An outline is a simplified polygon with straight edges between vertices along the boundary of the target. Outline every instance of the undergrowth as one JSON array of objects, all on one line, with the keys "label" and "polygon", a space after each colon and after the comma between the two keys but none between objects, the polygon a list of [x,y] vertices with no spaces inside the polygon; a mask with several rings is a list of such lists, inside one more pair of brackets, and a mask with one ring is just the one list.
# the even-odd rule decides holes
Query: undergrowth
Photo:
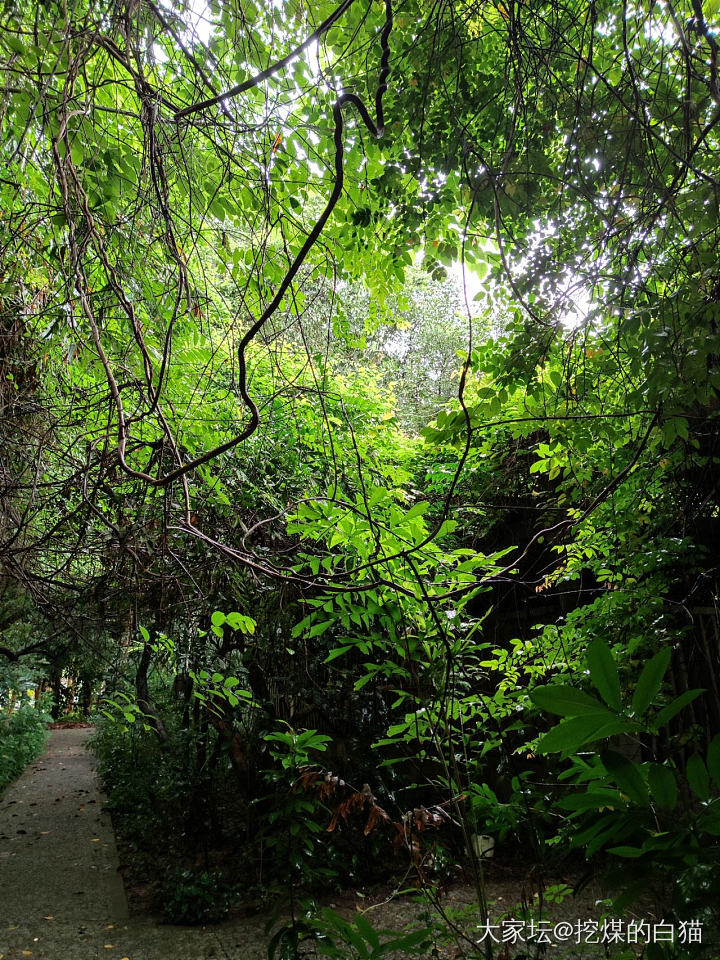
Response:
[{"label": "undergrowth", "polygon": [[0,715],[0,792],[20,775],[28,764],[42,751],[47,737],[46,725],[50,718],[45,712],[29,704],[24,704],[14,712]]}]

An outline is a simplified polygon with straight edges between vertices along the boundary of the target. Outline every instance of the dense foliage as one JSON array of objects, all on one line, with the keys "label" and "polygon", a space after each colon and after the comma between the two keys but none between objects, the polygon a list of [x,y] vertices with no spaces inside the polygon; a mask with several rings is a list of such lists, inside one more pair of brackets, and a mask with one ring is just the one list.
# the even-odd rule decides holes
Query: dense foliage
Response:
[{"label": "dense foliage", "polygon": [[[606,876],[616,910],[653,897],[660,915],[717,927],[720,818],[720,620],[718,612],[720,330],[718,3],[499,0],[189,3],[7,0],[1,12],[0,350],[0,671],[39,661],[56,708],[104,711],[98,750],[130,843],[147,850],[162,841],[178,877],[161,895],[170,917],[200,922],[223,912],[237,888],[231,857],[241,851],[257,898],[275,885],[291,899],[296,920],[273,946],[291,956],[305,937],[374,944],[372,936],[312,909],[301,925],[297,892],[359,879],[364,864],[379,873],[392,845],[428,888],[438,864],[467,863],[483,920],[489,916],[483,863],[473,853],[473,835],[492,834],[508,853],[528,849],[541,875],[569,850]],[[684,944],[654,945],[655,956],[690,956]],[[268,849],[282,875],[265,872]]]},{"label": "dense foliage", "polygon": [[20,775],[28,763],[40,753],[46,741],[46,731],[47,715],[30,704],[24,704],[10,714],[0,714],[0,791]]}]

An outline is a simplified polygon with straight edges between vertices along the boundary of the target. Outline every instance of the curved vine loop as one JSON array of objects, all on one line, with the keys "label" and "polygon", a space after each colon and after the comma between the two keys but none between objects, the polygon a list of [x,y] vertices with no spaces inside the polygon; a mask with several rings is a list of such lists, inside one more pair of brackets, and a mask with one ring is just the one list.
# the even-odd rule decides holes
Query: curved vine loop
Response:
[{"label": "curved vine loop", "polygon": [[[246,352],[249,345],[277,310],[309,253],[318,240],[342,194],[344,186],[344,124],[343,111],[346,106],[354,106],[370,134],[376,139],[381,139],[385,131],[383,99],[387,90],[390,71],[390,54],[389,39],[393,25],[392,0],[385,0],[385,22],[380,36],[381,50],[381,68],[375,96],[375,121],[371,116],[364,102],[354,93],[344,92],[339,95],[332,107],[334,126],[334,186],[322,212],[313,226],[267,307],[241,338],[238,347],[239,372],[238,387],[242,399],[250,412],[250,419],[241,432],[231,439],[159,478],[154,478],[142,473],[142,478],[155,486],[163,486],[185,475],[192,470],[233,449],[252,435],[260,423],[259,410],[248,390]],[[140,475],[124,462],[123,468],[132,475]],[[221,101],[214,98],[206,102],[209,106]],[[233,95],[230,90],[222,99]],[[342,4],[343,11],[351,4]]]}]

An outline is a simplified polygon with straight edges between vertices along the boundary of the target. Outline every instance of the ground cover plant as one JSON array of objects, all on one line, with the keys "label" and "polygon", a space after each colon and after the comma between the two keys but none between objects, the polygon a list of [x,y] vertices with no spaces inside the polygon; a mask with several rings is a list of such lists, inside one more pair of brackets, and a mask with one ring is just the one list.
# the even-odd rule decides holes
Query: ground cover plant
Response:
[{"label": "ground cover plant", "polygon": [[[27,667],[55,715],[98,716],[95,746],[135,881],[151,890],[146,905],[176,922],[215,922],[241,899],[285,918],[268,933],[270,955],[379,956],[454,948],[467,956],[543,954],[543,940],[495,942],[489,932],[498,912],[482,850],[526,866],[538,890],[598,878],[608,913],[595,956],[702,957],[719,933],[720,617],[718,613],[720,332],[718,3],[709,1],[611,3],[596,0],[346,0],[336,3],[152,0],[7,0],[0,13],[0,688],[16,704]],[[461,876],[473,890],[475,937],[446,913],[396,937],[331,911],[325,893],[378,880],[392,889],[415,884],[437,908],[446,883]],[[621,926],[639,904],[673,929],[671,938]],[[24,706],[3,722],[37,739],[40,716]],[[14,771],[30,755],[7,753]]]}]

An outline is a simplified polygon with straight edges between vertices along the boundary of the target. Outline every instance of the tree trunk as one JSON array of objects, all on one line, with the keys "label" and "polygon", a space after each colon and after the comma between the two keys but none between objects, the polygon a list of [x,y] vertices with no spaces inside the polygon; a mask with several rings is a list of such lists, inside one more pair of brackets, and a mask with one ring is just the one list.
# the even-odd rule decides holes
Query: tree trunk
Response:
[{"label": "tree trunk", "polygon": [[152,647],[148,641],[144,645],[136,677],[136,689],[138,705],[145,716],[147,721],[153,729],[162,743],[168,742],[168,734],[158,710],[149,698],[148,679],[148,672],[152,657]]}]

